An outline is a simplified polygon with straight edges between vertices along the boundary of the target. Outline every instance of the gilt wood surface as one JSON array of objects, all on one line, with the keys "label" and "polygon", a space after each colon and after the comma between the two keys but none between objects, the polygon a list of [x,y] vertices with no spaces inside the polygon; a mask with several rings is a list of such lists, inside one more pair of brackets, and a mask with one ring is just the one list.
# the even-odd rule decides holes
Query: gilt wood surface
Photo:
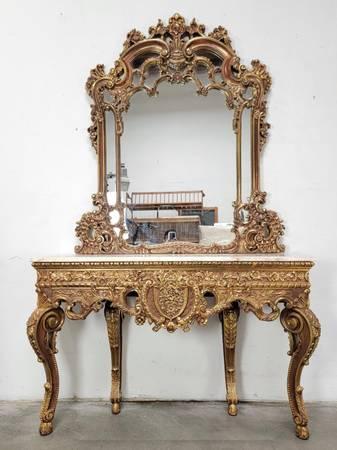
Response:
[{"label": "gilt wood surface", "polygon": [[[123,313],[134,316],[137,324],[151,323],[154,332],[163,328],[170,332],[180,329],[188,331],[193,323],[205,325],[211,315],[219,314],[222,322],[227,397],[229,414],[237,414],[237,402],[235,368],[234,360],[237,322],[240,310],[253,312],[260,320],[271,321],[281,316],[282,327],[289,333],[291,358],[288,376],[288,395],[297,435],[304,440],[309,437],[308,418],[304,407],[300,379],[303,366],[307,363],[317,344],[320,333],[320,325],[314,314],[309,308],[309,271],[314,263],[304,260],[266,257],[254,258],[198,256],[185,257],[164,256],[122,257],[86,257],[52,258],[33,262],[37,275],[38,304],[27,323],[28,337],[46,372],[45,397],[42,405],[40,434],[49,434],[52,430],[52,421],[55,413],[59,384],[55,353],[56,334],[62,327],[65,316],[71,319],[85,319],[90,312],[100,310],[104,305],[112,360],[112,392],[111,396],[113,412],[118,413],[120,409],[121,387],[121,322]],[[131,291],[138,294],[135,306],[128,306],[127,296]],[[215,304],[209,305],[204,294],[210,292],[215,295]]]},{"label": "gilt wood surface", "polygon": [[[271,78],[265,65],[258,60],[252,60],[250,68],[242,64],[232,45],[227,31],[222,25],[207,34],[205,26],[194,19],[189,23],[179,14],[174,14],[165,25],[160,19],[155,26],[151,26],[147,36],[135,29],[129,32],[122,52],[114,67],[106,71],[104,65],[98,64],[91,72],[86,84],[87,91],[92,100],[91,111],[92,124],[89,128],[90,137],[98,159],[98,192],[93,195],[93,204],[97,210],[83,214],[76,227],[76,235],[81,243],[74,248],[77,254],[171,253],[210,253],[278,253],[285,250],[281,240],[284,228],[283,223],[276,212],[265,208],[266,194],[261,188],[260,177],[260,156],[267,137],[269,125],[266,121],[266,98],[271,86]],[[142,91],[151,97],[159,94],[159,85],[165,81],[173,85],[194,83],[197,95],[206,96],[213,90],[224,96],[224,106],[233,111],[233,132],[236,136],[236,163],[236,197],[233,201],[233,242],[226,244],[201,245],[194,242],[169,242],[153,245],[129,245],[124,237],[127,230],[124,221],[124,204],[121,197],[121,163],[123,152],[121,143],[124,130],[123,121],[135,94]],[[115,125],[115,143],[116,205],[109,205],[107,199],[106,169],[107,163],[106,112],[113,113]],[[248,199],[242,197],[242,116],[245,109],[249,109],[251,137],[250,152],[250,194]],[[114,210],[120,215],[117,223],[111,223],[110,214]],[[204,82],[200,74],[201,69],[208,74],[208,80]],[[211,153],[205,149],[205,163]],[[155,81],[151,82],[152,73],[156,73]],[[222,188],[226,193],[225,181]]]}]

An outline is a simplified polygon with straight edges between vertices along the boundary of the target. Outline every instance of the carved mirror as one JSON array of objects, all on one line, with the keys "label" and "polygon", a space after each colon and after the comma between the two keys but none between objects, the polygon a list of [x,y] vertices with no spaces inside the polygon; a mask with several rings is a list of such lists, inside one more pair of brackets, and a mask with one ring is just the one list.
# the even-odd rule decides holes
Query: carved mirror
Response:
[{"label": "carved mirror", "polygon": [[264,65],[254,59],[250,69],[242,65],[232,46],[226,30],[220,26],[207,35],[204,26],[193,20],[189,25],[177,14],[169,19],[168,26],[159,20],[157,26],[150,27],[148,38],[134,29],[128,34],[120,57],[111,70],[106,73],[103,64],[92,70],[86,86],[92,101],[92,125],[88,130],[98,158],[98,193],[93,196],[93,202],[97,210],[83,215],[75,230],[82,243],[74,249],[81,254],[143,253],[276,253],[285,250],[279,241],[284,228],[276,213],[264,208],[266,194],[260,188],[260,157],[269,126],[265,121],[266,109],[266,96],[271,84],[271,79]]}]

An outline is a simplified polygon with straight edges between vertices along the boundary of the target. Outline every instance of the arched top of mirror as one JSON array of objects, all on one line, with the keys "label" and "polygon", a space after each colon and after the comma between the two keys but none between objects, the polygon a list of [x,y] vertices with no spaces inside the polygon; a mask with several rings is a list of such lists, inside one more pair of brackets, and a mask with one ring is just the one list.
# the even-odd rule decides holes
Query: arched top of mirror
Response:
[{"label": "arched top of mirror", "polygon": [[[123,50],[113,68],[106,72],[104,65],[98,65],[91,72],[86,85],[89,94],[95,102],[92,107],[93,125],[89,130],[93,146],[97,149],[97,124],[105,110],[113,111],[117,124],[117,133],[122,134],[123,130],[122,113],[129,109],[131,96],[142,90],[150,96],[158,94],[158,84],[164,81],[174,84],[181,84],[191,81],[195,83],[197,94],[206,96],[211,89],[219,90],[225,95],[227,107],[234,110],[234,130],[237,125],[237,118],[244,107],[256,109],[261,115],[260,132],[260,148],[264,143],[268,126],[264,121],[265,109],[264,97],[271,85],[271,79],[264,65],[254,59],[250,69],[240,64],[240,60],[232,46],[226,29],[221,26],[206,34],[204,25],[197,23],[194,18],[189,25],[182,16],[176,14],[169,19],[167,26],[160,19],[156,26],[150,26],[148,37],[134,29],[128,33]],[[207,81],[200,74],[207,71]]]}]

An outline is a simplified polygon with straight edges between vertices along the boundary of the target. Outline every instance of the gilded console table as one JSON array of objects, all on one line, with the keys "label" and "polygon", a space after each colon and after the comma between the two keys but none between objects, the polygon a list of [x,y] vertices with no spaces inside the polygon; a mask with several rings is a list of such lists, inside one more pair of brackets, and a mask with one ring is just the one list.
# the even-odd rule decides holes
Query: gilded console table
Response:
[{"label": "gilded console table", "polygon": [[[61,330],[66,315],[70,319],[85,319],[90,312],[104,308],[112,359],[112,385],[111,400],[113,413],[120,413],[121,390],[122,318],[124,314],[134,316],[137,324],[141,325],[148,321],[156,332],[163,328],[172,333],[179,328],[187,332],[194,321],[204,326],[212,315],[219,314],[222,324],[228,411],[230,415],[236,415],[238,403],[234,362],[237,324],[240,310],[253,312],[260,320],[271,321],[280,317],[282,325],[289,335],[291,356],[287,382],[289,402],[298,437],[306,440],[309,436],[307,414],[304,407],[300,379],[303,366],[307,364],[317,344],[320,334],[320,325],[315,315],[309,308],[309,271],[313,264],[309,261],[283,257],[263,256],[259,257],[239,256],[194,255],[181,256],[83,256],[45,259],[36,261],[32,264],[37,271],[37,307],[28,320],[27,327],[29,340],[39,359],[44,365],[46,375],[45,394],[41,410],[40,434],[45,435],[51,433],[59,389],[59,378],[55,355],[56,333]],[[135,306],[129,306],[126,298],[131,292],[137,295]],[[207,293],[212,293],[216,299],[212,305],[207,302]]]}]

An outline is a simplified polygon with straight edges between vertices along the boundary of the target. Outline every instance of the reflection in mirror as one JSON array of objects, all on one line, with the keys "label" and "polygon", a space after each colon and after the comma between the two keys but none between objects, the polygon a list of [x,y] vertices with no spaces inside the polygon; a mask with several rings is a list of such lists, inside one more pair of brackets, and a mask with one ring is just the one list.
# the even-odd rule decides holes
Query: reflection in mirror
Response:
[{"label": "reflection in mirror", "polygon": [[[128,231],[128,242],[134,246],[141,243],[154,244],[176,241],[182,241],[209,245],[216,243],[223,245],[229,244],[235,237],[231,231],[233,224],[233,210],[232,203],[236,197],[236,136],[233,130],[233,112],[226,107],[224,94],[215,90],[210,90],[207,96],[197,96],[195,83],[179,84],[172,85],[163,81],[158,87],[159,94],[153,97],[141,92],[134,95],[131,99],[129,112],[123,116],[124,124],[124,132],[121,141],[121,191],[122,201],[126,204],[125,213],[125,220]],[[114,123],[112,113],[107,113],[106,128],[108,187],[108,200],[112,206],[116,200],[114,142]]]},{"label": "reflection in mirror", "polygon": [[107,173],[106,178],[107,176],[107,193],[108,201],[110,205],[115,205],[116,201],[116,182],[115,143],[115,124],[113,112],[109,111],[105,111],[105,139],[106,145]]},{"label": "reflection in mirror", "polygon": [[241,158],[242,174],[241,178],[242,182],[242,203],[248,203],[251,192],[251,126],[250,122],[251,114],[251,109],[244,108],[242,113],[241,130]]},{"label": "reflection in mirror", "polygon": [[[106,177],[107,189],[107,198],[109,205],[114,206],[116,203],[117,192],[116,183],[116,175],[115,140],[115,125],[114,116],[111,111],[105,111],[105,128],[106,126],[105,138],[107,153],[106,157],[107,159],[107,173]],[[119,220],[119,212],[116,210],[112,210],[110,213],[110,220],[112,225],[116,225]],[[119,234],[119,229],[115,228],[116,233]]]}]

